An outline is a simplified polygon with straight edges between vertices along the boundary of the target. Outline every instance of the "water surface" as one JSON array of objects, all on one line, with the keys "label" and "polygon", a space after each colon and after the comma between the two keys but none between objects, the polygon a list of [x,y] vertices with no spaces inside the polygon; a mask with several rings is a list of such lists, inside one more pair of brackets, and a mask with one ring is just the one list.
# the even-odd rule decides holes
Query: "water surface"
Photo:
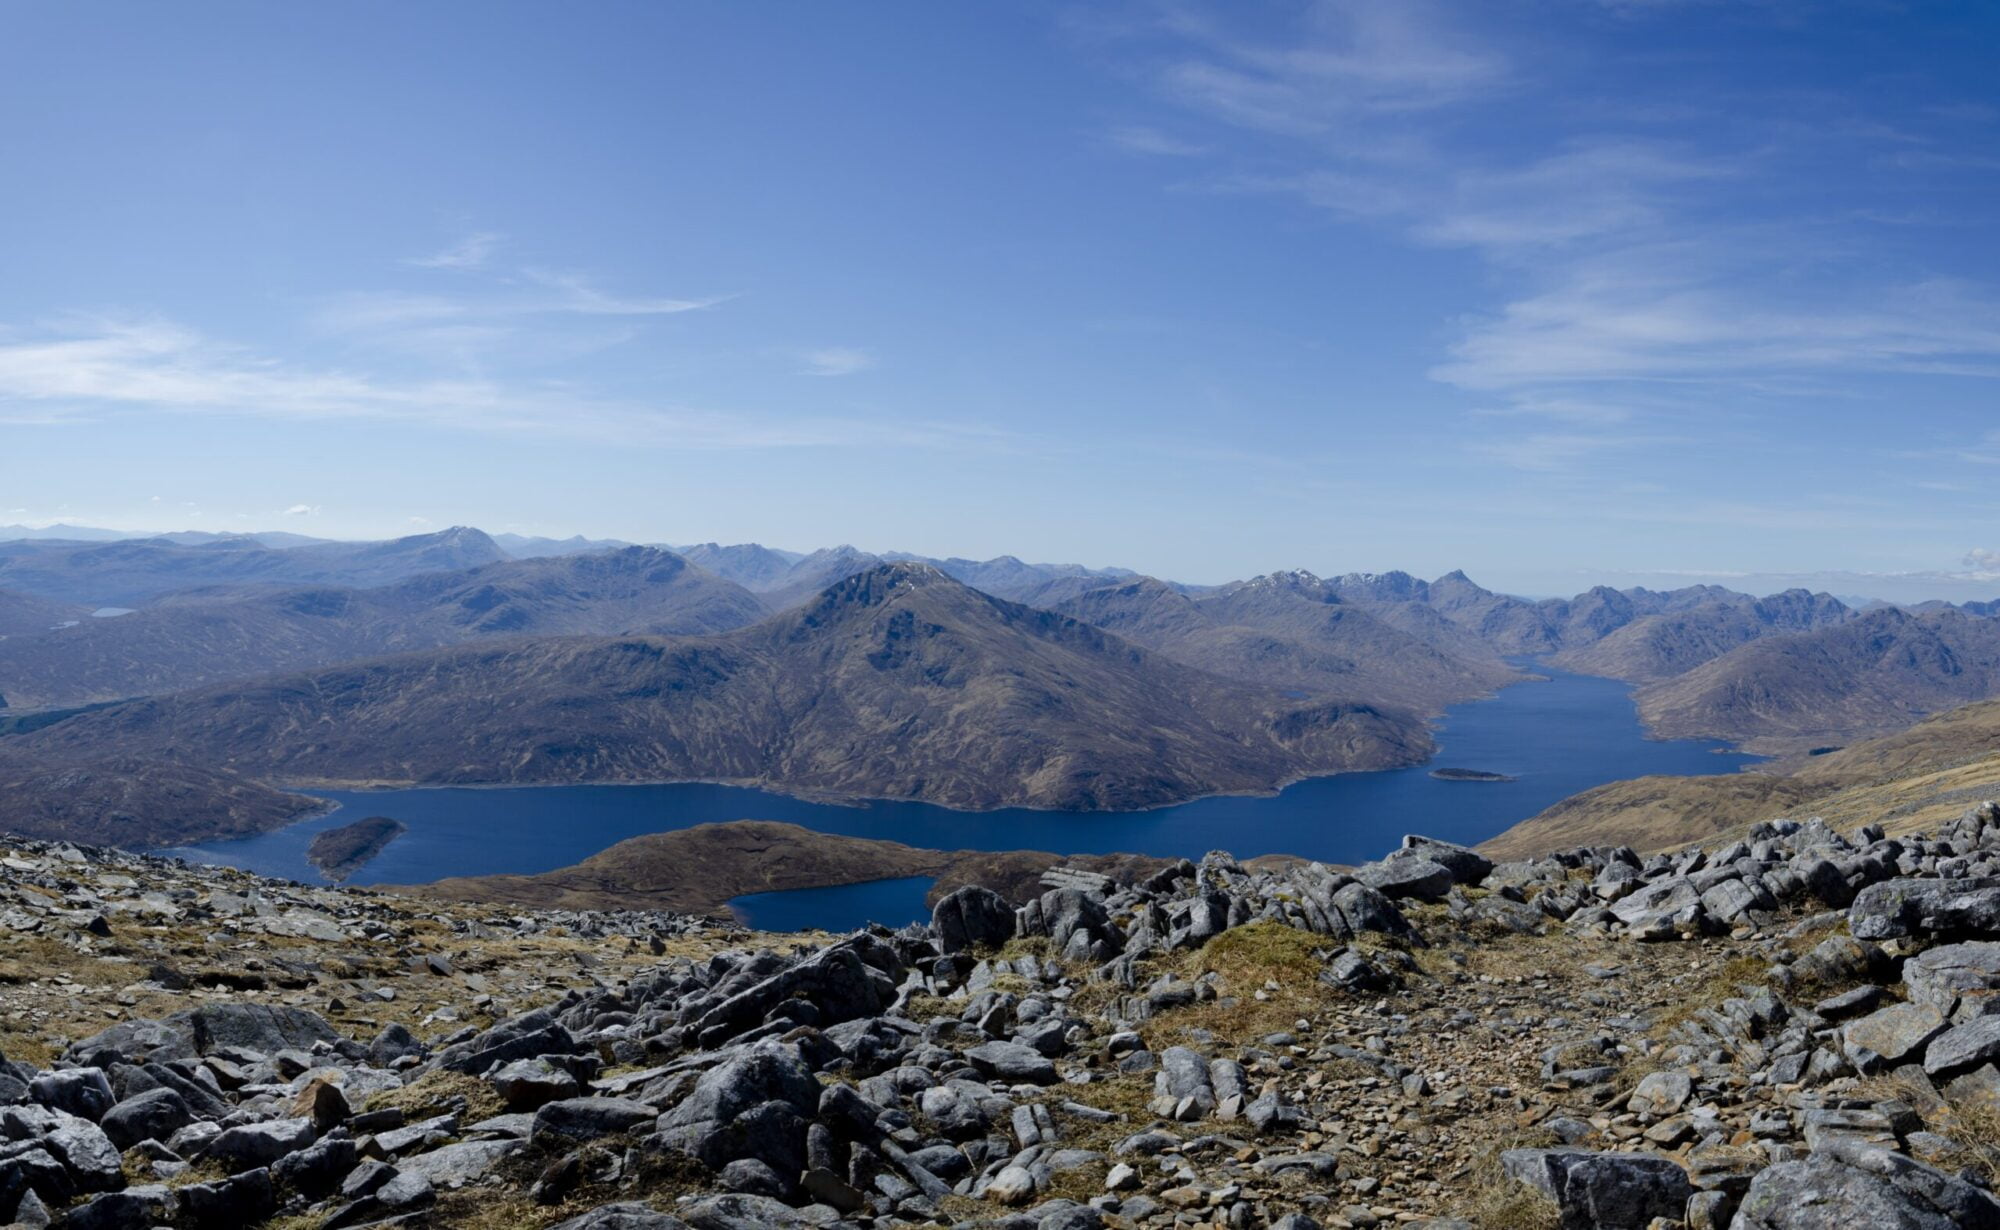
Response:
[{"label": "water surface", "polygon": [[822,888],[765,892],[740,896],[729,901],[730,909],[744,925],[771,932],[789,932],[818,928],[833,931],[848,931],[874,922],[896,927],[919,920],[928,921],[932,913],[925,900],[934,880],[926,876],[896,878]]},{"label": "water surface", "polygon": [[[1343,864],[1378,858],[1410,831],[1468,844],[1482,841],[1574,793],[1612,781],[1648,774],[1700,775],[1730,772],[1755,759],[1706,741],[1656,741],[1645,738],[1624,683],[1537,667],[1550,680],[1515,685],[1492,698],[1453,706],[1439,724],[1439,755],[1425,766],[1309,779],[1266,797],[1217,797],[1141,812],[957,811],[923,803],[877,801],[852,806],[803,800],[754,789],[700,784],[414,789],[316,793],[340,805],[335,812],[270,834],[178,850],[190,858],[308,882],[323,882],[304,854],[317,832],[377,813],[402,821],[409,831],[349,878],[349,884],[416,883],[457,875],[539,872],[573,864],[627,837],[740,818],[788,821],[826,832],[946,849],[1034,849],[1064,854],[1125,851],[1196,858],[1214,848],[1244,857],[1283,852]],[[764,926],[822,911],[821,925],[837,930],[875,913],[908,914],[911,890],[905,885],[755,894],[746,910]],[[1438,765],[1507,774],[1512,782],[1446,781],[1428,775]]]}]

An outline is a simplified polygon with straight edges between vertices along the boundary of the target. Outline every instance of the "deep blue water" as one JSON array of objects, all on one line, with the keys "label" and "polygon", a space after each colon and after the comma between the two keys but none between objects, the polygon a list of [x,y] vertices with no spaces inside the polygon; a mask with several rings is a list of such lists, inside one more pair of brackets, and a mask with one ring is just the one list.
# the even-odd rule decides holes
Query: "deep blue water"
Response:
[{"label": "deep blue water", "polygon": [[[1754,760],[1705,741],[1656,741],[1645,738],[1624,683],[1537,667],[1550,680],[1516,685],[1489,699],[1453,706],[1439,724],[1440,755],[1427,766],[1310,779],[1267,797],[1217,797],[1137,813],[1068,813],[1012,809],[966,813],[921,803],[876,801],[853,806],[807,801],[753,789],[701,784],[415,789],[316,793],[341,805],[336,812],[273,833],[178,851],[188,857],[314,883],[320,879],[303,855],[316,832],[371,815],[392,815],[409,829],[351,879],[354,884],[422,882],[455,875],[539,872],[575,863],[626,837],[736,819],[786,820],[822,831],[945,849],[1036,849],[1061,854],[1127,851],[1196,858],[1214,848],[1240,856],[1285,853],[1350,864],[1381,856],[1408,831],[1474,844],[1572,794],[1611,781],[1648,774],[1698,775],[1731,772]],[[758,894],[749,912],[760,925],[824,914],[819,925],[838,930],[877,911],[906,912],[911,896],[909,885]],[[1429,777],[1432,766],[1476,769],[1512,775],[1512,782],[1449,782]],[[898,924],[913,916],[874,919]]]},{"label": "deep blue water", "polygon": [[926,876],[888,879],[816,889],[780,891],[744,895],[730,900],[730,907],[745,925],[772,932],[788,932],[818,928],[834,931],[846,931],[877,922],[893,926],[930,918],[931,911],[925,900],[934,880]]}]

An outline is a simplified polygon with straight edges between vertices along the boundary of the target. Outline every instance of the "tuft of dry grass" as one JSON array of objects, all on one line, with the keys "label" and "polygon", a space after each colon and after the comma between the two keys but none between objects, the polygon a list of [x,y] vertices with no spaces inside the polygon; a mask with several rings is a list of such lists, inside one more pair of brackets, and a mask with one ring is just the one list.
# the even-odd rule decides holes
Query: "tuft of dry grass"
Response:
[{"label": "tuft of dry grass", "polygon": [[1560,1210],[1553,1201],[1527,1185],[1509,1178],[1502,1169],[1500,1155],[1513,1148],[1552,1148],[1562,1143],[1551,1130],[1537,1128],[1504,1136],[1489,1143],[1468,1170],[1463,1186],[1470,1194],[1454,1213],[1484,1230],[1557,1230],[1561,1222]]},{"label": "tuft of dry grass", "polygon": [[1956,1103],[1936,1117],[1935,1126],[1941,1135],[1952,1142],[1963,1154],[1961,1165],[1973,1170],[1990,1184],[2000,1177],[2000,1112],[1989,1106],[1970,1103]]},{"label": "tuft of dry grass", "polygon": [[1293,1028],[1298,1019],[1324,1012],[1340,993],[1318,980],[1325,963],[1318,954],[1331,947],[1325,938],[1275,922],[1261,921],[1222,932],[1205,946],[1165,962],[1165,967],[1189,982],[1212,976],[1218,997],[1160,1013],[1140,1029],[1148,1044],[1156,1049],[1194,1031],[1205,1030],[1225,1039],[1249,1040]]},{"label": "tuft of dry grass", "polygon": [[1665,1040],[1676,1027],[1691,1020],[1702,1012],[1715,1008],[1727,999],[1742,996],[1744,985],[1761,986],[1770,967],[1768,960],[1748,955],[1740,955],[1731,958],[1705,976],[1697,986],[1683,989],[1654,1016],[1649,1035],[1656,1040]]},{"label": "tuft of dry grass", "polygon": [[1040,960],[1048,960],[1056,957],[1051,940],[1046,936],[1027,936],[1010,939],[995,952],[988,954],[992,960],[1011,961],[1026,956],[1033,956]]},{"label": "tuft of dry grass", "polygon": [[455,1109],[455,1099],[463,1099],[466,1107],[461,1120],[471,1123],[503,1113],[504,1104],[492,1087],[480,1079],[461,1073],[438,1070],[429,1072],[401,1088],[379,1092],[367,1098],[366,1110],[401,1109],[409,1120],[414,1121],[450,1112]]}]

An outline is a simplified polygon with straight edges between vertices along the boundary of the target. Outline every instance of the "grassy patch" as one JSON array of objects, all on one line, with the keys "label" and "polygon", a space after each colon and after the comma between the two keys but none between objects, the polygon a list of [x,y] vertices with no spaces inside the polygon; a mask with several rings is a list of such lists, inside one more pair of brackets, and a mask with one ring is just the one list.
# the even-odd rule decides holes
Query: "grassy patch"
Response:
[{"label": "grassy patch", "polygon": [[1676,994],[1654,1016],[1649,1036],[1664,1042],[1674,1029],[1728,999],[1741,996],[1745,985],[1762,986],[1771,963],[1756,956],[1742,955],[1730,958],[1719,967],[1705,974],[1696,985],[1677,989]]},{"label": "grassy patch", "polygon": [[468,1124],[503,1113],[504,1103],[486,1082],[466,1074],[439,1070],[429,1072],[402,1088],[378,1092],[367,1099],[366,1110],[401,1109],[408,1120],[414,1121],[456,1111],[456,1100],[463,1099],[465,1107],[461,1120]]},{"label": "grassy patch", "polygon": [[2000,1177],[2000,1113],[1989,1106],[1956,1102],[1935,1116],[1931,1127],[1955,1145],[1955,1154],[1952,1160],[1955,1166],[1972,1170],[1990,1185]]},{"label": "grassy patch", "polygon": [[1156,1049],[1173,1043],[1191,1031],[1201,1030],[1241,1042],[1292,1029],[1298,1020],[1324,1012],[1340,993],[1318,980],[1325,963],[1317,954],[1330,948],[1324,937],[1265,920],[1225,931],[1203,947],[1166,963],[1166,967],[1190,982],[1212,974],[1219,997],[1163,1012],[1141,1027],[1148,1045]]},{"label": "grassy patch", "polygon": [[1046,936],[1029,936],[1010,939],[991,955],[991,959],[1001,961],[1012,961],[1025,956],[1033,956],[1040,960],[1048,960],[1056,957],[1051,940]]},{"label": "grassy patch", "polygon": [[1561,1221],[1559,1208],[1540,1192],[1505,1175],[1500,1161],[1502,1153],[1514,1148],[1552,1148],[1562,1143],[1554,1133],[1545,1129],[1534,1129],[1497,1139],[1482,1151],[1471,1167],[1463,1186],[1470,1195],[1452,1212],[1484,1230],[1558,1230]]},{"label": "grassy patch", "polygon": [[1260,987],[1266,979],[1283,983],[1296,980],[1315,981],[1324,964],[1315,953],[1326,951],[1327,941],[1308,932],[1274,922],[1262,921],[1223,931],[1196,953],[1199,972],[1215,972],[1235,985],[1254,979]]}]

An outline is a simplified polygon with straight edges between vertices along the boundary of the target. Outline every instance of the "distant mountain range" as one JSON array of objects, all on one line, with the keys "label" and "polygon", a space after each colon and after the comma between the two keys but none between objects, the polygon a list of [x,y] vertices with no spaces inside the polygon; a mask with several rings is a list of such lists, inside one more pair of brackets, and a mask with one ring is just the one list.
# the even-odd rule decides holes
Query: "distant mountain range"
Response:
[{"label": "distant mountain range", "polygon": [[1300,776],[1417,763],[1432,747],[1416,712],[1329,699],[1295,700],[1186,667],[1086,624],[979,593],[926,564],[882,564],[840,582],[809,603],[750,627],[708,638],[550,638],[428,652],[130,702],[77,716],[12,740],[22,752],[58,761],[122,755],[191,765],[222,765],[259,779],[307,782],[562,782],[702,779],[979,808],[1012,805],[1073,809],[1137,809],[1212,793],[1268,790]]},{"label": "distant mountain range", "polygon": [[95,606],[136,606],[168,593],[201,586],[333,584],[360,587],[388,584],[428,572],[462,570],[509,559],[494,540],[477,529],[457,527],[435,533],[378,542],[310,542],[300,545],[274,547],[241,535],[191,543],[165,537],[92,543],[63,540],[22,540],[0,543],[0,588],[60,601]]},{"label": "distant mountain range", "polygon": [[[51,614],[39,615],[34,631],[0,638],[0,693],[13,707],[74,705],[184,689],[212,683],[488,638],[535,636],[710,633],[750,625],[770,613],[758,597],[661,549],[634,547],[605,553],[504,561],[456,572],[432,572],[373,589],[330,587],[213,587],[171,594],[129,614],[53,627]],[[60,613],[45,601],[0,593],[0,630],[10,625],[13,600]]]}]

